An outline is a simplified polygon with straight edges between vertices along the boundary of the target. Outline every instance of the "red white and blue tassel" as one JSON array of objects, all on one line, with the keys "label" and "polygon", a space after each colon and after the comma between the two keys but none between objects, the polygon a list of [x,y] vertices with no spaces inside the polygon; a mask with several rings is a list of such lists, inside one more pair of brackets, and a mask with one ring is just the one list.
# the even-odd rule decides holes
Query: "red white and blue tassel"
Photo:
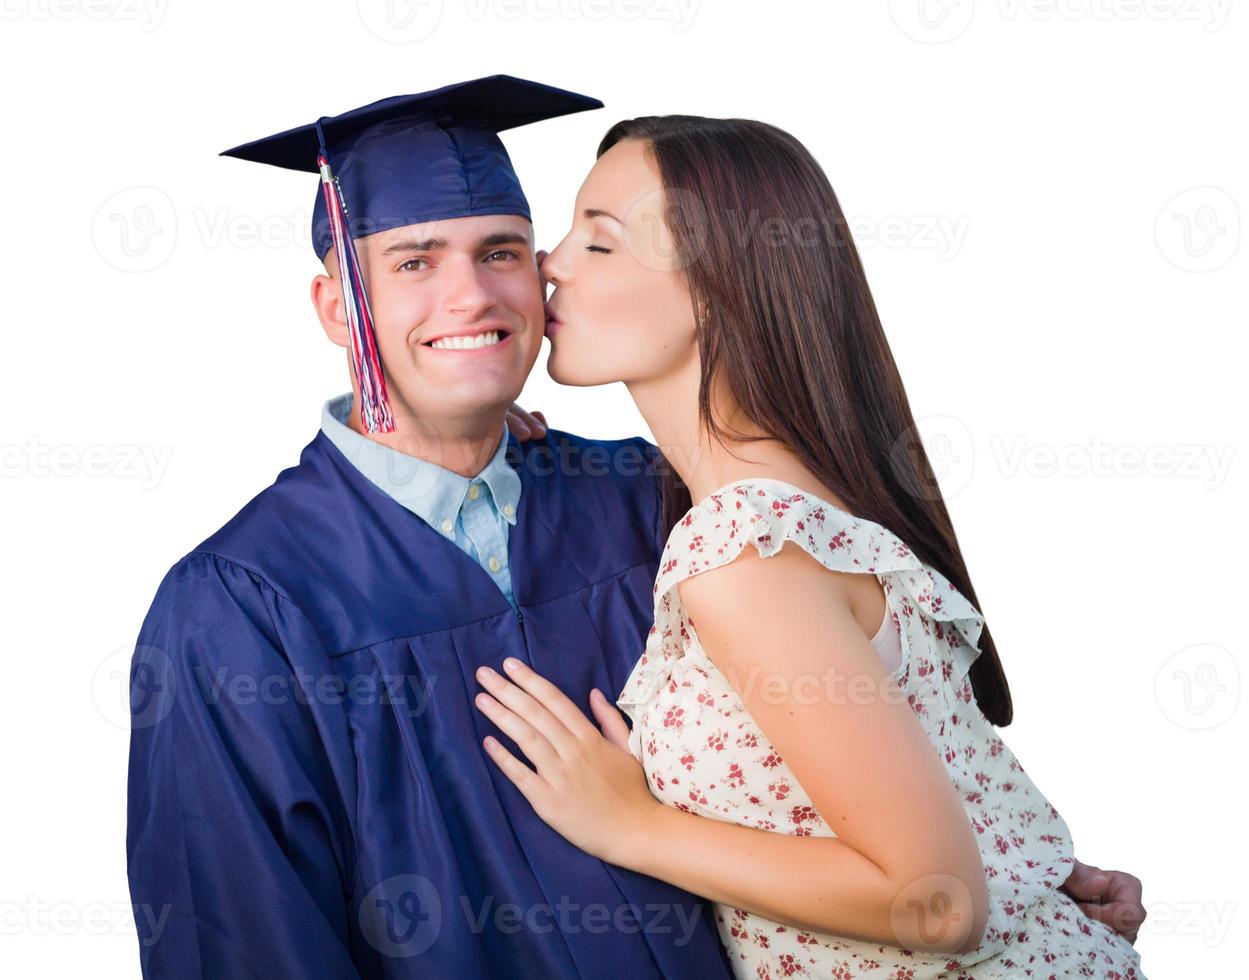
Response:
[{"label": "red white and blue tassel", "polygon": [[367,432],[394,432],[395,425],[378,352],[371,311],[357,255],[349,230],[348,213],[339,182],[332,172],[320,121],[316,126],[320,144],[318,163],[339,271],[349,333],[352,364],[360,394],[359,414],[362,425]]}]

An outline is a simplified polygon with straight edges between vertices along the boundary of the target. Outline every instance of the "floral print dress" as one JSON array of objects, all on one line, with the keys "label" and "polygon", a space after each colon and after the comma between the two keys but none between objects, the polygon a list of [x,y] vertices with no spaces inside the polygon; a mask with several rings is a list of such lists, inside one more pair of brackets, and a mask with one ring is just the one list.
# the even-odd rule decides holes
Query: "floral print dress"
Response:
[{"label": "floral print dress", "polygon": [[942,574],[921,562],[902,541],[881,525],[856,517],[786,482],[759,477],[730,483],[691,508],[669,535],[655,585],[655,620],[644,651],[616,703],[634,722],[628,747],[643,764],[652,793],[665,804],[699,815],[790,835],[835,836],[728,682],[703,651],[676,587],[681,580],[734,560],[749,541],[766,559],[791,540],[832,570],[876,575],[901,639],[902,659],[892,675],[946,766],[978,838],[990,895],[990,917],[982,945],[968,954],[939,956],[789,927],[743,910],[717,903],[714,916],[737,977],[759,980],[788,977],[865,978],[896,980],[1089,977],[1110,980],[1143,980],[1137,951],[1110,928],[1086,916],[1074,901],[1059,890],[1075,862],[1070,831],[977,707],[968,675],[984,619]]}]

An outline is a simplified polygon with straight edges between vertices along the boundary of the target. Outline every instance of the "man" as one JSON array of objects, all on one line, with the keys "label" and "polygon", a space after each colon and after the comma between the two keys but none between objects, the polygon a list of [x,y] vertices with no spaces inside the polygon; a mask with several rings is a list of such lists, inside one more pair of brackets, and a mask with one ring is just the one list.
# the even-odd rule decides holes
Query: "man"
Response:
[{"label": "man", "polygon": [[656,449],[641,438],[605,442],[553,431],[521,443],[504,421],[538,355],[545,320],[529,210],[497,131],[601,105],[594,100],[504,75],[378,103],[227,151],[230,156],[321,173],[313,240],[328,272],[314,280],[311,299],[328,337],[347,350],[353,392],[325,403],[321,430],[289,470],[168,571],[143,624],[133,663],[128,855],[132,900],[155,926],[140,942],[147,977],[728,977],[708,903],[669,885],[592,859],[550,829],[480,749],[486,733],[514,746],[473,707],[476,668],[514,656],[532,665],[581,705],[592,687],[617,693],[642,649],[652,616],[652,586],[665,534],[652,467]]}]

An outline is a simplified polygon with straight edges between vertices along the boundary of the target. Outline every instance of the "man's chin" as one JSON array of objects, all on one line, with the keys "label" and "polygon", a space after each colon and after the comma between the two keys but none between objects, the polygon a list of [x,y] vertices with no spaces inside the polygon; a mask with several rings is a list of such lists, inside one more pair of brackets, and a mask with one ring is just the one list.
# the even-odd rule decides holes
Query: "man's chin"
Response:
[{"label": "man's chin", "polygon": [[414,418],[423,425],[441,429],[445,426],[460,429],[472,424],[474,420],[497,417],[501,426],[508,408],[519,396],[519,389],[499,388],[488,391],[458,388],[441,393],[435,401],[429,400],[428,391],[422,393],[422,398],[412,401]]}]

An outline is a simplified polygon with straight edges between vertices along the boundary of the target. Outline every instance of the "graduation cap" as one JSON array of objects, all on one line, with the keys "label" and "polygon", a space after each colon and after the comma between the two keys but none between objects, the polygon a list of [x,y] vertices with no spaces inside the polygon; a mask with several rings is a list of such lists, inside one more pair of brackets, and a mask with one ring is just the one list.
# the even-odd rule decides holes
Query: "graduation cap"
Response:
[{"label": "graduation cap", "polygon": [[599,100],[508,75],[494,75],[417,94],[396,96],[223,151],[222,155],[321,175],[321,184],[312,215],[312,238],[320,259],[334,246],[347,312],[353,365],[361,393],[360,418],[367,431],[395,431],[377,351],[372,318],[353,240],[373,233],[425,222],[478,215],[510,214],[531,218],[528,203],[498,133],[517,126],[603,106]]}]

